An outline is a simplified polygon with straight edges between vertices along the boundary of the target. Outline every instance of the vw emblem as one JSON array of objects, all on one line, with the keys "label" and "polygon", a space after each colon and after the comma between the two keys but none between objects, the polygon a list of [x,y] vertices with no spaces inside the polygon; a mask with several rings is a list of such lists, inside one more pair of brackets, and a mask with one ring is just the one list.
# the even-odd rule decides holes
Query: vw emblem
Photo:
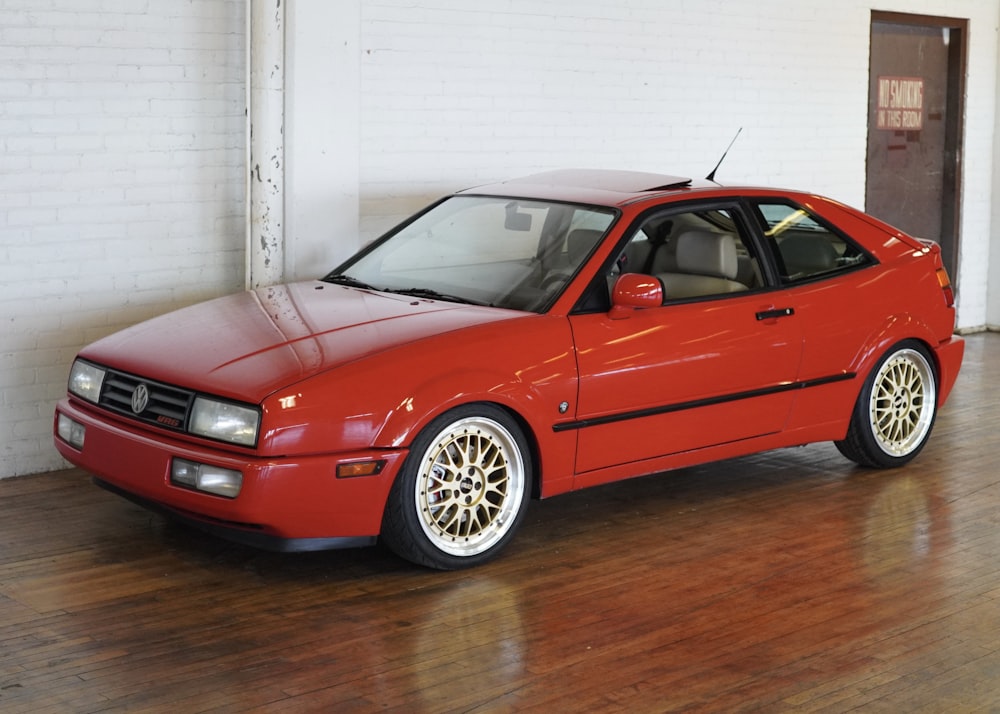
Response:
[{"label": "vw emblem", "polygon": [[148,387],[141,382],[134,390],[131,397],[131,407],[133,412],[137,415],[141,414],[147,407],[149,400],[149,392]]}]

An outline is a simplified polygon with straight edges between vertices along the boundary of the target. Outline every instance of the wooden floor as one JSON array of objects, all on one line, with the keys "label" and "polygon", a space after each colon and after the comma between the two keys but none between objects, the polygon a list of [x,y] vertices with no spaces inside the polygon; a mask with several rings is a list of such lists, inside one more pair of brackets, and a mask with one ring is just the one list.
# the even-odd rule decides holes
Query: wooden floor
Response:
[{"label": "wooden floor", "polygon": [[268,554],[206,538],[92,486],[82,472],[71,471],[0,481],[0,712],[208,712],[392,711],[407,712],[724,712],[1000,712],[1000,334],[969,338],[964,372],[925,452],[906,469],[884,473],[854,468],[829,444],[779,451],[532,503],[525,526],[505,556],[484,568],[455,573],[432,572],[407,565],[380,548],[297,555]]}]

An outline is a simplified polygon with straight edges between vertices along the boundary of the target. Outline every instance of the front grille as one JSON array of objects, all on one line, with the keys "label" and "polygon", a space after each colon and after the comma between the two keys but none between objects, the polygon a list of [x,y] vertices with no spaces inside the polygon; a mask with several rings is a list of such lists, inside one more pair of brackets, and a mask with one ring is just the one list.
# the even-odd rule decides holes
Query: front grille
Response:
[{"label": "front grille", "polygon": [[[99,402],[102,407],[131,418],[170,429],[181,431],[186,429],[191,408],[195,396],[194,392],[143,379],[132,375],[107,369]],[[141,394],[143,386],[146,394],[145,398],[138,398],[137,391]]]}]

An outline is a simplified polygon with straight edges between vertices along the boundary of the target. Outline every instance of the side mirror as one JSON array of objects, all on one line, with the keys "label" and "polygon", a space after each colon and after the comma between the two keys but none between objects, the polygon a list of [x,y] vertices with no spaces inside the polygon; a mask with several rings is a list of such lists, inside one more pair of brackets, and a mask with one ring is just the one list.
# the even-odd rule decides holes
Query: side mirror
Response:
[{"label": "side mirror", "polygon": [[613,319],[624,319],[634,310],[661,306],[663,302],[663,286],[659,279],[651,275],[632,273],[625,273],[619,276],[613,287],[611,298],[612,306],[609,316]]}]

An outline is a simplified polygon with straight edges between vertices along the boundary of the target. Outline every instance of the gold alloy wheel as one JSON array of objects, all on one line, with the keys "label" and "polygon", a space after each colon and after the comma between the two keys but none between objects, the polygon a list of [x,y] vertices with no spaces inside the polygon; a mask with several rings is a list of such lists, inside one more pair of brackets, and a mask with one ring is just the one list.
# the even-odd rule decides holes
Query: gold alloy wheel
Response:
[{"label": "gold alloy wheel", "polygon": [[526,485],[524,458],[513,435],[501,424],[487,417],[473,416],[453,422],[439,432],[423,455],[415,482],[415,502],[421,527],[425,535],[438,550],[454,556],[472,556],[485,552],[502,539],[515,522]]},{"label": "gold alloy wheel", "polygon": [[933,369],[923,354],[913,349],[906,348],[898,351],[882,364],[873,382],[869,404],[869,421],[872,434],[878,447],[888,455],[896,457],[905,456],[921,446],[932,425],[937,397]]}]

